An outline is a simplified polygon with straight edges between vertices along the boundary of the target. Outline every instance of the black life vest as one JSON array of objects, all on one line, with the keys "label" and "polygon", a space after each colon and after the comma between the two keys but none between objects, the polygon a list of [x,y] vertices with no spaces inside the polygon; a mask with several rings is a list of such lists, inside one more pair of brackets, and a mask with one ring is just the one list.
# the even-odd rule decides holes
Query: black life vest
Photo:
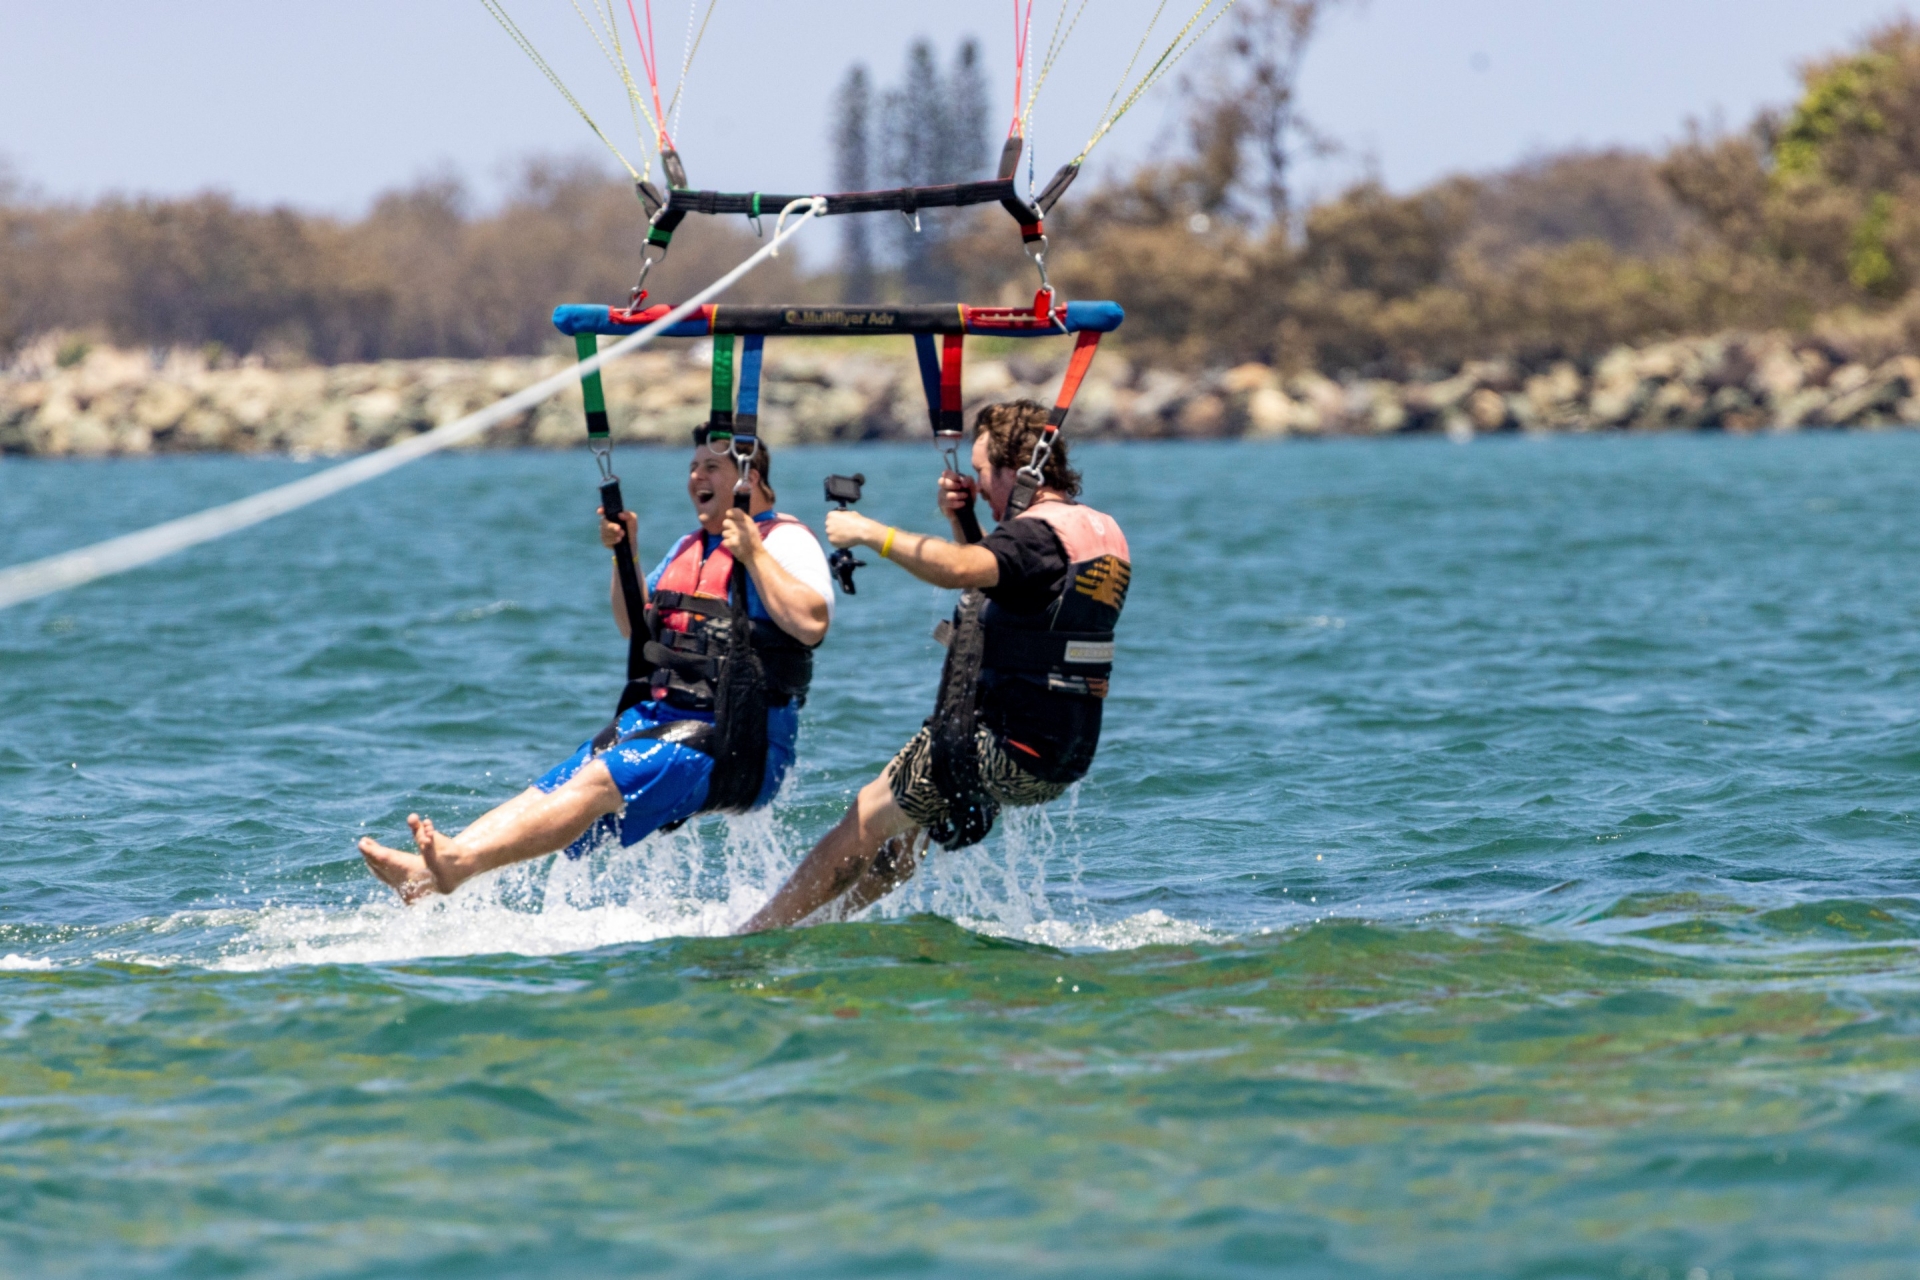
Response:
[{"label": "black life vest", "polygon": [[975,588],[964,591],[949,632],[948,650],[931,729],[931,773],[949,811],[946,820],[929,828],[929,837],[950,850],[983,840],[997,818],[998,807],[980,779],[975,742],[979,684],[1004,677],[1031,682],[1055,692],[1098,698],[1106,697],[1112,669],[1114,634],[1130,578],[1130,559],[1125,537],[1113,519],[1091,508],[1059,499],[1038,503],[1013,518],[1043,519],[1060,539],[1069,563],[1069,579],[1057,600],[1037,615],[1021,616],[998,607]]},{"label": "black life vest", "polygon": [[1049,525],[1060,539],[1069,563],[1069,582],[1048,609],[1032,615],[1015,614],[988,600],[980,618],[984,633],[983,674],[1008,675],[1034,682],[1054,692],[1105,698],[1109,689],[1117,622],[1123,608],[1130,579],[1130,556],[1125,536],[1113,519],[1089,506],[1055,499],[1035,504],[1016,519],[1039,519]]}]

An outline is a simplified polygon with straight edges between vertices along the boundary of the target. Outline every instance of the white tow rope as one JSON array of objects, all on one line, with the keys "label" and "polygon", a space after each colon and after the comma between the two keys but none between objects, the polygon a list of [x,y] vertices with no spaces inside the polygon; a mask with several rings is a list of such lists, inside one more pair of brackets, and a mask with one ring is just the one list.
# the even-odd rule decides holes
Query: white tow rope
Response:
[{"label": "white tow rope", "polygon": [[[658,320],[601,352],[482,410],[375,452],[253,496],[75,550],[0,570],[0,609],[156,561],[171,554],[257,524],[392,471],[412,461],[466,441],[560,393],[594,371],[650,344],[659,334],[716,297],[777,252],[781,244],[827,208],[824,198],[811,197],[789,203],[772,240],[736,267]],[[790,226],[783,226],[787,214],[803,206],[807,211]]]}]

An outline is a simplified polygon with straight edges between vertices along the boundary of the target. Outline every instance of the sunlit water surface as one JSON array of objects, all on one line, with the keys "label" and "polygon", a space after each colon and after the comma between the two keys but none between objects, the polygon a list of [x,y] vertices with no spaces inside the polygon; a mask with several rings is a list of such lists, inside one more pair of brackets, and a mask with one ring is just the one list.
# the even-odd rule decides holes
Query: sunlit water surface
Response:
[{"label": "sunlit water surface", "polygon": [[[925,714],[938,666],[929,632],[949,602],[886,564],[866,568],[821,658],[795,778],[770,816],[698,823],[629,851],[530,865],[409,912],[368,879],[351,844],[364,831],[396,839],[411,808],[456,826],[517,790],[604,721],[620,675],[585,454],[444,457],[164,564],[0,614],[0,1273],[42,1276],[949,1276],[1900,1277],[1920,1266],[1920,888],[1913,818],[1920,754],[1920,435],[1086,448],[1089,496],[1125,522],[1136,569],[1100,759],[1082,787],[931,869],[873,919],[740,941],[726,937]],[[0,562],[26,560],[228,499],[313,470],[288,461],[0,462]],[[929,528],[931,450],[786,450],[774,468],[785,506],[817,524],[825,472],[864,470],[874,516]],[[684,525],[680,453],[626,452],[619,461],[654,554]]]}]

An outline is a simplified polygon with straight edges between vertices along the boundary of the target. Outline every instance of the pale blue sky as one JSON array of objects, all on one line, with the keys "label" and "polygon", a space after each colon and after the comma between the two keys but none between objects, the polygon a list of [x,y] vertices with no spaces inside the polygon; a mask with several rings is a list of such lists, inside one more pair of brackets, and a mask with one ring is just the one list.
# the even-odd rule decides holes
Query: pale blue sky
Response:
[{"label": "pale blue sky", "polygon": [[[200,0],[190,3],[0,1],[0,150],[21,177],[58,196],[225,188],[244,198],[354,214],[377,192],[441,165],[463,172],[484,192],[510,159],[533,151],[588,151],[599,145],[473,0],[331,0],[310,4]],[[1486,169],[1567,144],[1655,146],[1677,137],[1689,115],[1743,124],[1758,106],[1790,96],[1795,62],[1838,47],[1907,6],[1882,0],[1737,0],[1374,0],[1333,14],[1304,80],[1304,107],[1357,155],[1312,178],[1329,188],[1371,163],[1394,188],[1408,189],[1449,171]],[[965,33],[983,39],[1000,97],[1010,94],[1011,24],[1009,0],[722,0],[691,75],[680,142],[696,185],[799,190],[826,185],[828,98],[848,65],[859,58],[890,81],[912,36],[932,36],[946,51]],[[1039,104],[1036,133],[1043,175],[1084,140],[1155,0],[1094,0]],[[507,0],[508,7],[607,124],[626,127],[616,84],[563,0]],[[1117,129],[1098,158],[1124,164],[1147,154],[1171,121],[1166,87]],[[674,0],[656,0],[663,63],[678,65],[687,7]]]}]

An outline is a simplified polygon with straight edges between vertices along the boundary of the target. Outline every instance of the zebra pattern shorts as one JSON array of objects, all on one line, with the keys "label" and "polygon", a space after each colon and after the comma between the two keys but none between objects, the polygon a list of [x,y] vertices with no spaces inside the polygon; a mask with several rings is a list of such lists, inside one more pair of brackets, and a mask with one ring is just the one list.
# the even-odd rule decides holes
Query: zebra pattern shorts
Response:
[{"label": "zebra pattern shorts", "polygon": [[[937,788],[932,775],[931,731],[924,726],[893,759],[884,772],[897,806],[920,827],[936,825],[948,817],[948,804]],[[979,727],[975,736],[982,786],[989,797],[1003,808],[1044,804],[1061,796],[1071,783],[1045,781],[1025,771],[987,728]]]}]

